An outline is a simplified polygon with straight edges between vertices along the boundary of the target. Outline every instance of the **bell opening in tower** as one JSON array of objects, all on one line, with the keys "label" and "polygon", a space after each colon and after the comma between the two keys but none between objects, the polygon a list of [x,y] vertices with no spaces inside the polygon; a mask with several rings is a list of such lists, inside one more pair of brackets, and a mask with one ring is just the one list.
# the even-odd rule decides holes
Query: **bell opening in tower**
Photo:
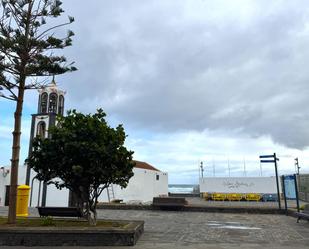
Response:
[{"label": "bell opening in tower", "polygon": [[58,113],[59,115],[63,115],[64,109],[64,98],[61,94],[59,97],[59,102]]},{"label": "bell opening in tower", "polygon": [[58,97],[56,93],[51,93],[49,97],[49,113],[57,113],[57,97]]},{"label": "bell opening in tower", "polygon": [[48,95],[45,91],[43,94],[42,92],[41,99],[41,104],[40,113],[46,113],[47,111],[47,103]]},{"label": "bell opening in tower", "polygon": [[38,137],[45,138],[46,129],[46,125],[44,121],[40,121],[37,126],[37,131],[36,136]]}]

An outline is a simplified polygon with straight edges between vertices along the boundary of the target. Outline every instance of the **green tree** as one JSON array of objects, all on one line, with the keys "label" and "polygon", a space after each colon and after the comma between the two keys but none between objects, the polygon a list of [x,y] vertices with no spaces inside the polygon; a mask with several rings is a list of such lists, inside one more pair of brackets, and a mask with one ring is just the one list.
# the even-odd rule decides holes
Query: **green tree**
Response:
[{"label": "green tree", "polygon": [[70,24],[74,21],[74,17],[69,17],[68,21],[57,25],[49,25],[47,22],[48,19],[59,17],[64,11],[61,7],[62,3],[60,0],[1,0],[0,5],[0,10],[3,14],[0,17],[0,96],[10,100],[16,101],[14,117],[13,144],[12,148],[11,171],[11,178],[10,199],[8,223],[15,223],[16,217],[16,197],[20,148],[21,120],[23,108],[24,94],[25,90],[43,88],[46,84],[46,77],[76,70],[71,64],[68,64],[65,57],[54,54],[55,50],[64,48],[72,44],[72,40],[73,32],[71,31],[59,38],[55,37],[55,30],[60,27]]},{"label": "green tree", "polygon": [[33,143],[33,151],[27,162],[32,169],[37,172],[38,179],[45,181],[49,184],[55,184],[58,189],[66,188],[70,190],[78,197],[80,206],[85,212],[90,224],[96,224],[96,210],[98,198],[104,189],[105,189],[111,184],[116,184],[122,187],[126,187],[129,180],[133,175],[132,170],[135,164],[132,158],[133,152],[127,150],[124,146],[126,135],[123,126],[119,125],[115,128],[110,127],[105,120],[105,113],[100,109],[94,114],[85,115],[74,111],[69,111],[67,117],[58,117],[58,121],[57,126],[49,129],[50,138],[36,138]]}]

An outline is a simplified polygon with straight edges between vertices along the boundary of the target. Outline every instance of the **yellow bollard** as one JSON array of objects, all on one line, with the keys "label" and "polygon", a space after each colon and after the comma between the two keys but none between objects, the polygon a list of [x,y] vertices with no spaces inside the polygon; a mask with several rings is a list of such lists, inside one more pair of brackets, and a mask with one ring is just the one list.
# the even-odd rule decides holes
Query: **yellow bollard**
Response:
[{"label": "yellow bollard", "polygon": [[209,197],[207,192],[203,192],[202,195],[203,199],[208,200]]},{"label": "yellow bollard", "polygon": [[30,187],[27,185],[20,185],[17,189],[17,201],[16,212],[16,216],[21,217],[27,217],[28,215],[28,206]]}]

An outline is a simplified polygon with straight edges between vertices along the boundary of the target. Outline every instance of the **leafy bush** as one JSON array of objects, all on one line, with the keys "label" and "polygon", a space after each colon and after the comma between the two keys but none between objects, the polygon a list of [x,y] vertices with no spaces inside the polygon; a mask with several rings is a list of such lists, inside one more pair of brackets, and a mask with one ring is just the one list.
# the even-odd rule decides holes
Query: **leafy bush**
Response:
[{"label": "leafy bush", "polygon": [[53,218],[54,217],[48,216],[46,217],[44,217],[42,221],[42,226],[54,226],[55,224]]}]

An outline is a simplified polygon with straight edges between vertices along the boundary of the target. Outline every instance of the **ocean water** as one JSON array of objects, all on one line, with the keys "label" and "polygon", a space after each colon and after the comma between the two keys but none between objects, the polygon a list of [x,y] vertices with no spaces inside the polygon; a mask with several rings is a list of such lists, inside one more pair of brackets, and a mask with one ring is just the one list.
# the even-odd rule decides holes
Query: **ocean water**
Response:
[{"label": "ocean water", "polygon": [[168,187],[168,191],[171,193],[193,193],[194,188],[197,188],[198,186],[199,185],[189,184],[169,184]]}]

